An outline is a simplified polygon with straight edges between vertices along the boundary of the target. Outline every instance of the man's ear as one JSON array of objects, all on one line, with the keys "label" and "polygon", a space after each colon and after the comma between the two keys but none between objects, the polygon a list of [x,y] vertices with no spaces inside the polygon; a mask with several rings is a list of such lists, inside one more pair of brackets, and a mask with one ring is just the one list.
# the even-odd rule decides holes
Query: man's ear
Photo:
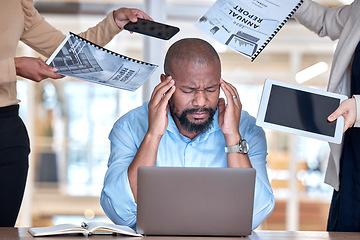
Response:
[{"label": "man's ear", "polygon": [[165,81],[166,79],[166,75],[165,74],[161,74],[160,78],[161,82]]}]

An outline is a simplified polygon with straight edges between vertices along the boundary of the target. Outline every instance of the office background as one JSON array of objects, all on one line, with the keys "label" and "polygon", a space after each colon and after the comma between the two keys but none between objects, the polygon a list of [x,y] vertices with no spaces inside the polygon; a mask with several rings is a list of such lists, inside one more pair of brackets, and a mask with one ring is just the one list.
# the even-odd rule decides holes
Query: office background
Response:
[{"label": "office background", "polygon": [[[17,226],[45,226],[54,224],[97,220],[108,221],[98,203],[110,150],[108,136],[114,122],[123,114],[148,100],[154,86],[158,83],[166,50],[174,41],[186,37],[198,37],[208,40],[220,54],[222,65],[222,77],[237,87],[244,110],[256,117],[264,79],[269,78],[321,89],[326,89],[332,57],[336,43],[326,38],[320,38],[300,25],[293,19],[289,21],[257,58],[254,62],[212,40],[193,26],[196,20],[213,4],[215,0],[40,0],[35,1],[35,6],[48,21],[66,34],[69,30],[76,33],[83,31],[99,22],[107,13],[122,6],[139,8],[148,13],[154,20],[177,26],[182,30],[169,41],[160,40],[124,31],[114,38],[106,47],[111,50],[127,56],[157,64],[159,68],[141,88],[134,92],[121,90],[66,77],[61,80],[46,80],[38,84],[21,78],[18,82],[18,97],[22,99],[20,113],[28,128],[31,141],[30,168],[27,186]],[[274,211],[258,229],[285,230],[325,230],[332,189],[323,183],[323,177],[329,151],[328,143],[320,141],[265,129],[268,145],[268,173],[275,194],[276,202]],[[17,56],[40,56],[24,44],[19,44]],[[353,0],[317,0],[317,2],[331,6],[337,6]]]}]

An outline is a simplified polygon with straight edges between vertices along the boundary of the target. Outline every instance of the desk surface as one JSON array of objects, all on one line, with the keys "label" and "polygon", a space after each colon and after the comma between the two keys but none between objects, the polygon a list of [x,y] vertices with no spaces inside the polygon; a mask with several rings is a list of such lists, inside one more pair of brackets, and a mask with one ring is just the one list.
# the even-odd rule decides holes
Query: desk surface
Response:
[{"label": "desk surface", "polygon": [[[98,240],[109,239],[116,240],[114,239],[129,240],[191,240],[220,240],[218,239],[229,240],[238,239],[240,238],[228,237],[159,237],[154,236],[150,237],[128,237],[119,235],[115,236],[109,235],[94,235],[90,236],[82,235],[77,236],[71,235],[63,235],[44,237],[38,237],[34,238],[27,232],[27,228],[20,228],[0,227],[0,239],[8,240],[57,240],[61,239],[74,240],[87,239]],[[360,239],[360,232],[349,232],[345,233],[339,232],[331,232],[299,231],[254,231],[251,236],[245,237],[239,239],[266,240],[328,240],[341,240],[345,239],[349,240],[356,239]]]}]

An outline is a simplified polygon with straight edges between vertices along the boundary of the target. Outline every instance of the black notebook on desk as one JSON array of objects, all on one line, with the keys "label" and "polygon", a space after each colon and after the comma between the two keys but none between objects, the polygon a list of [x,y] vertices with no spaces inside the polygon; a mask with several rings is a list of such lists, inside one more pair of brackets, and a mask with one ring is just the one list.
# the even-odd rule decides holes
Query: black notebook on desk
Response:
[{"label": "black notebook on desk", "polygon": [[73,33],[69,33],[67,36],[47,61],[47,64],[58,69],[57,73],[95,83],[127,90],[134,91],[140,87],[150,76],[158,66],[156,65],[131,58],[114,52],[99,46]]}]

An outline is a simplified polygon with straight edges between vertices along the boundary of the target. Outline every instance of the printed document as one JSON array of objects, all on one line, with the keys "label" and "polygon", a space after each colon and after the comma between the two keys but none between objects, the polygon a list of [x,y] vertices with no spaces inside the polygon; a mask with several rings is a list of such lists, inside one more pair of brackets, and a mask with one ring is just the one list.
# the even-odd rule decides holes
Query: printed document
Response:
[{"label": "printed document", "polygon": [[196,27],[217,41],[227,46],[233,50],[253,60],[271,40],[297,9],[303,0],[217,0],[212,6],[195,24]]}]

